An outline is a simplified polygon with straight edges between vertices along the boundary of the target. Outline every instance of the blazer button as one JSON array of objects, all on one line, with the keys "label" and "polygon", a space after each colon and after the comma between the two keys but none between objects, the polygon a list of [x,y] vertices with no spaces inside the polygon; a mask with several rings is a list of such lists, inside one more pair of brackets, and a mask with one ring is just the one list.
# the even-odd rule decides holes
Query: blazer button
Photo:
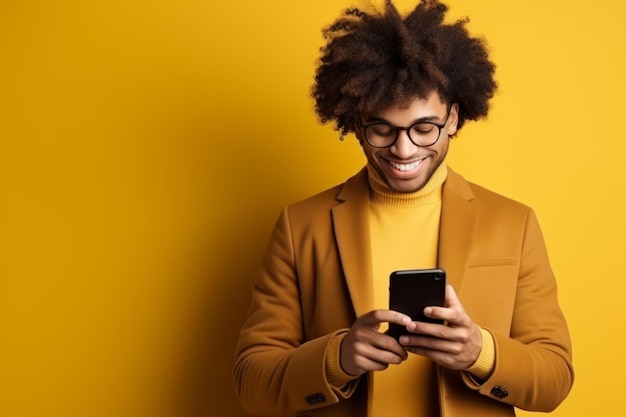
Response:
[{"label": "blazer button", "polygon": [[320,393],[316,393],[309,395],[305,396],[305,400],[308,405],[311,405],[323,402],[326,400],[324,394]]},{"label": "blazer button", "polygon": [[491,391],[491,394],[495,397],[499,399],[503,399],[507,397],[509,394],[507,390],[499,386],[494,386]]}]

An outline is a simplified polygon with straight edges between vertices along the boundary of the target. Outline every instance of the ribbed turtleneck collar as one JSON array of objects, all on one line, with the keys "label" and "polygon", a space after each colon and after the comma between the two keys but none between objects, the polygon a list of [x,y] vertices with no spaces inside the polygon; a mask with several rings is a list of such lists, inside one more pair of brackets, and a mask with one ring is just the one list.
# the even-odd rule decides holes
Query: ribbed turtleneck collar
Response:
[{"label": "ribbed turtleneck collar", "polygon": [[410,193],[403,193],[392,190],[384,181],[376,170],[367,163],[368,178],[370,186],[370,203],[401,208],[410,207],[414,207],[436,201],[441,199],[442,186],[447,177],[447,167],[444,161],[436,170],[428,182],[420,190]]}]

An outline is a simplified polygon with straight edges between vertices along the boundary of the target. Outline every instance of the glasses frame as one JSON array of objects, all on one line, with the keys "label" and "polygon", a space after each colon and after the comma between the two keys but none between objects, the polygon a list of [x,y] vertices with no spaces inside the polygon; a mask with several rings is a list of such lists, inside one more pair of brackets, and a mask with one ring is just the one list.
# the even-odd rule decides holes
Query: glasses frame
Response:
[{"label": "glasses frame", "polygon": [[[363,131],[363,135],[370,146],[381,149],[391,147],[397,142],[401,131],[406,131],[407,136],[413,145],[420,147],[430,147],[437,143],[440,138],[442,129],[445,127],[451,111],[451,106],[449,106],[447,112],[444,122],[441,124],[429,121],[422,121],[416,122],[406,127],[397,126],[387,121],[382,121],[365,124],[360,123]],[[380,125],[381,123],[392,128],[395,133],[395,138],[389,145],[381,146],[374,145],[367,137],[367,128],[374,125]],[[421,145],[416,143],[411,137],[410,132],[413,127],[419,124],[429,124],[438,128],[438,134],[436,139],[431,143],[427,145]]]}]

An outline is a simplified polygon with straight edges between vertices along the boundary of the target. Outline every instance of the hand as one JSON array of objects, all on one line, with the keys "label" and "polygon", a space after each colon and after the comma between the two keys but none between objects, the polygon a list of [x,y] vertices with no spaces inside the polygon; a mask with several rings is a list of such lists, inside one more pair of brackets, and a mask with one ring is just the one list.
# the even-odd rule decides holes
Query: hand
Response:
[{"label": "hand", "polygon": [[418,322],[411,322],[406,329],[415,334],[400,337],[400,343],[410,352],[424,356],[445,367],[456,370],[465,370],[474,363],[478,357],[482,348],[482,336],[479,329],[464,310],[456,293],[451,285],[446,286],[444,307],[426,307],[424,313],[427,317],[444,320],[445,325],[432,323]]},{"label": "hand", "polygon": [[399,364],[408,358],[408,352],[392,337],[378,331],[382,322],[389,322],[405,326],[411,323],[410,317],[398,312],[387,310],[373,310],[359,317],[354,323],[349,331],[342,340],[340,348],[340,362],[344,371],[353,376],[359,376],[368,371],[378,371],[386,369],[389,364]]}]

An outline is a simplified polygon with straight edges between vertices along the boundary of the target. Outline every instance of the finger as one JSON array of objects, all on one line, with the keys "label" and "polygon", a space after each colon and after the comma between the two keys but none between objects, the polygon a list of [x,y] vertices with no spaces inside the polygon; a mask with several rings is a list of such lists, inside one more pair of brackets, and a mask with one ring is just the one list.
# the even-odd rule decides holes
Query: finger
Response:
[{"label": "finger", "polygon": [[458,353],[461,345],[456,341],[423,335],[411,335],[407,336],[402,336],[399,341],[402,346],[409,350],[422,349],[431,350],[455,354]]},{"label": "finger", "polygon": [[427,317],[440,320],[453,324],[458,325],[464,322],[464,317],[466,316],[465,311],[453,287],[449,283],[446,287],[444,307],[431,306],[424,308],[424,313]]},{"label": "finger", "polygon": [[449,339],[451,332],[454,330],[449,326],[437,323],[431,323],[419,321],[411,322],[407,327],[410,333],[417,335],[423,335],[427,337],[433,338]]},{"label": "finger", "polygon": [[466,364],[458,359],[456,356],[441,351],[418,347],[414,348],[412,347],[408,349],[411,353],[426,357],[434,362],[447,368],[458,370],[462,370],[467,368]]},{"label": "finger", "polygon": [[402,362],[402,360],[400,360],[396,357],[391,357],[387,359],[383,357],[359,356],[354,358],[354,365],[358,371],[358,375],[369,371],[379,371],[387,369],[390,364],[398,364]]},{"label": "finger", "polygon": [[397,349],[397,352],[388,350],[380,350],[378,349],[374,350],[370,356],[366,356],[371,360],[379,363],[388,364],[400,364],[408,358],[408,353],[405,348],[398,344],[399,349]]},{"label": "finger", "polygon": [[358,364],[364,372],[373,371],[381,371],[387,369],[389,365],[388,363],[381,362],[373,360],[368,358],[362,357],[360,361],[361,363]]},{"label": "finger", "polygon": [[447,284],[445,293],[444,306],[450,308],[454,308],[459,310],[464,311],[463,307],[457,294],[452,285]]},{"label": "finger", "polygon": [[[408,354],[404,348],[393,338],[370,330],[367,334],[362,334],[358,341],[348,337],[344,338],[341,349],[343,354],[344,352],[355,361],[369,361],[366,363],[362,363],[357,366],[362,367],[371,366],[370,362],[374,362],[384,364],[398,364],[407,359]],[[377,370],[373,368],[367,370]]]},{"label": "finger", "polygon": [[[470,365],[475,362],[477,356],[472,356],[469,349],[462,345],[457,343],[452,343],[440,340],[432,341],[432,346],[430,347],[420,345],[418,346],[407,346],[406,348],[408,352],[427,357],[437,363],[449,368],[458,370],[465,369]],[[430,344],[427,341],[423,344]]]},{"label": "finger", "polygon": [[[404,347],[394,338],[388,335],[384,334],[378,334],[372,344],[376,349],[384,355],[384,361],[388,363],[398,363],[406,359],[408,355]],[[392,354],[395,358],[391,359],[386,353]]]},{"label": "finger", "polygon": [[405,326],[411,322],[411,318],[404,314],[396,311],[390,310],[378,309],[380,310],[374,310],[370,312],[365,314],[359,318],[361,324],[374,328],[378,328],[380,324],[385,322],[398,324]]},{"label": "finger", "polygon": [[[366,356],[373,358],[381,359],[377,354],[378,351],[389,352],[403,360],[408,356],[405,350],[393,337],[383,333],[380,333],[377,329],[366,323],[369,318],[364,316],[357,320],[344,340],[349,345],[360,354]],[[391,361],[387,358],[381,358],[385,361]]]}]

